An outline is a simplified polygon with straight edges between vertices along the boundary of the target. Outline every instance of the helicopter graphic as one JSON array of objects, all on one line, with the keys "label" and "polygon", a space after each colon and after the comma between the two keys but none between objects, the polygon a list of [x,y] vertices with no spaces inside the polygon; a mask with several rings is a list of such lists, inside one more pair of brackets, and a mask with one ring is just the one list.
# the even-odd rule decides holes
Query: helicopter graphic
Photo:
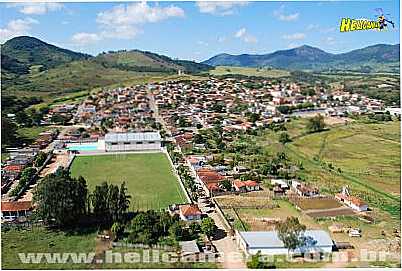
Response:
[{"label": "helicopter graphic", "polygon": [[379,29],[381,30],[387,27],[388,25],[387,23],[391,24],[394,29],[395,25],[393,21],[387,19],[386,16],[386,15],[388,16],[391,14],[384,14],[383,9],[381,8],[376,8],[375,11],[377,12],[378,22],[380,23],[380,27]]}]

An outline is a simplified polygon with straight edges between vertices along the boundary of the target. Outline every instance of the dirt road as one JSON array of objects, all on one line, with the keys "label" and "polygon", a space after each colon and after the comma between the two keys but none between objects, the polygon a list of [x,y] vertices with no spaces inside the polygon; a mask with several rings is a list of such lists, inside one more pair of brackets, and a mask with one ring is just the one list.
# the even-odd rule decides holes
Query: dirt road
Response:
[{"label": "dirt road", "polygon": [[215,221],[215,223],[218,228],[217,233],[212,242],[218,251],[220,255],[218,259],[222,268],[229,269],[245,269],[246,265],[241,252],[238,248],[234,239],[229,235],[227,230],[218,213],[214,212],[214,213],[208,215]]}]

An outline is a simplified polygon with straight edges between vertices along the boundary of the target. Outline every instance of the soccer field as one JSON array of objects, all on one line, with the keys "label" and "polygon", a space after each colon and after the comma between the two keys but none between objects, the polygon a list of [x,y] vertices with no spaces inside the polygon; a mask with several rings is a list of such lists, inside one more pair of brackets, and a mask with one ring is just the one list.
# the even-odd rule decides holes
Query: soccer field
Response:
[{"label": "soccer field", "polygon": [[186,198],[179,184],[177,179],[174,175],[166,154],[160,153],[125,154],[121,154],[88,156],[77,156],[74,161],[71,167],[71,173],[73,177],[83,176],[87,181],[88,187],[92,193],[95,186],[100,184],[105,181],[109,183],[120,185],[124,180],[128,189],[128,193],[132,196],[130,210],[136,210],[155,209],[166,208],[169,204],[186,202]]}]

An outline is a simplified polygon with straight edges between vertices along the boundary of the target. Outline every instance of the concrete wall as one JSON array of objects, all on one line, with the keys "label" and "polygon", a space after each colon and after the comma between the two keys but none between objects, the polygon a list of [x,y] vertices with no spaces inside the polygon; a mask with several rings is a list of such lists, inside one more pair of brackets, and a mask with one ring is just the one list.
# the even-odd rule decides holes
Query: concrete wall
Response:
[{"label": "concrete wall", "polygon": [[105,149],[107,152],[120,151],[134,151],[139,150],[137,151],[146,150],[157,150],[161,149],[161,142],[159,141],[154,142],[156,143],[149,143],[143,142],[143,144],[137,144],[137,142],[130,142],[130,144],[124,144],[124,142],[119,142],[118,144],[114,145],[110,143],[105,143]]}]

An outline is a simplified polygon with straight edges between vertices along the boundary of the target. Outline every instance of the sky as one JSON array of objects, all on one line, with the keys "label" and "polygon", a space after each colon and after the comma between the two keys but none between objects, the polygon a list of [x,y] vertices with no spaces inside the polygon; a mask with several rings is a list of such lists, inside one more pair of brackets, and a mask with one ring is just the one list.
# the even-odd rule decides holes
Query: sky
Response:
[{"label": "sky", "polygon": [[[140,49],[166,55],[175,58],[202,61],[220,53],[239,54],[262,54],[297,47],[305,44],[320,48],[331,53],[340,53],[378,43],[395,44],[399,43],[399,1],[346,1],[306,2],[302,1],[270,2],[172,2],[168,1],[156,2],[109,2],[87,3],[0,3],[0,44],[15,36],[29,35],[60,47],[96,55],[104,51],[124,49]],[[340,20],[344,18],[377,20],[377,8],[381,8],[395,23],[395,28],[390,27],[385,31],[357,31],[345,33],[339,32]]]}]

